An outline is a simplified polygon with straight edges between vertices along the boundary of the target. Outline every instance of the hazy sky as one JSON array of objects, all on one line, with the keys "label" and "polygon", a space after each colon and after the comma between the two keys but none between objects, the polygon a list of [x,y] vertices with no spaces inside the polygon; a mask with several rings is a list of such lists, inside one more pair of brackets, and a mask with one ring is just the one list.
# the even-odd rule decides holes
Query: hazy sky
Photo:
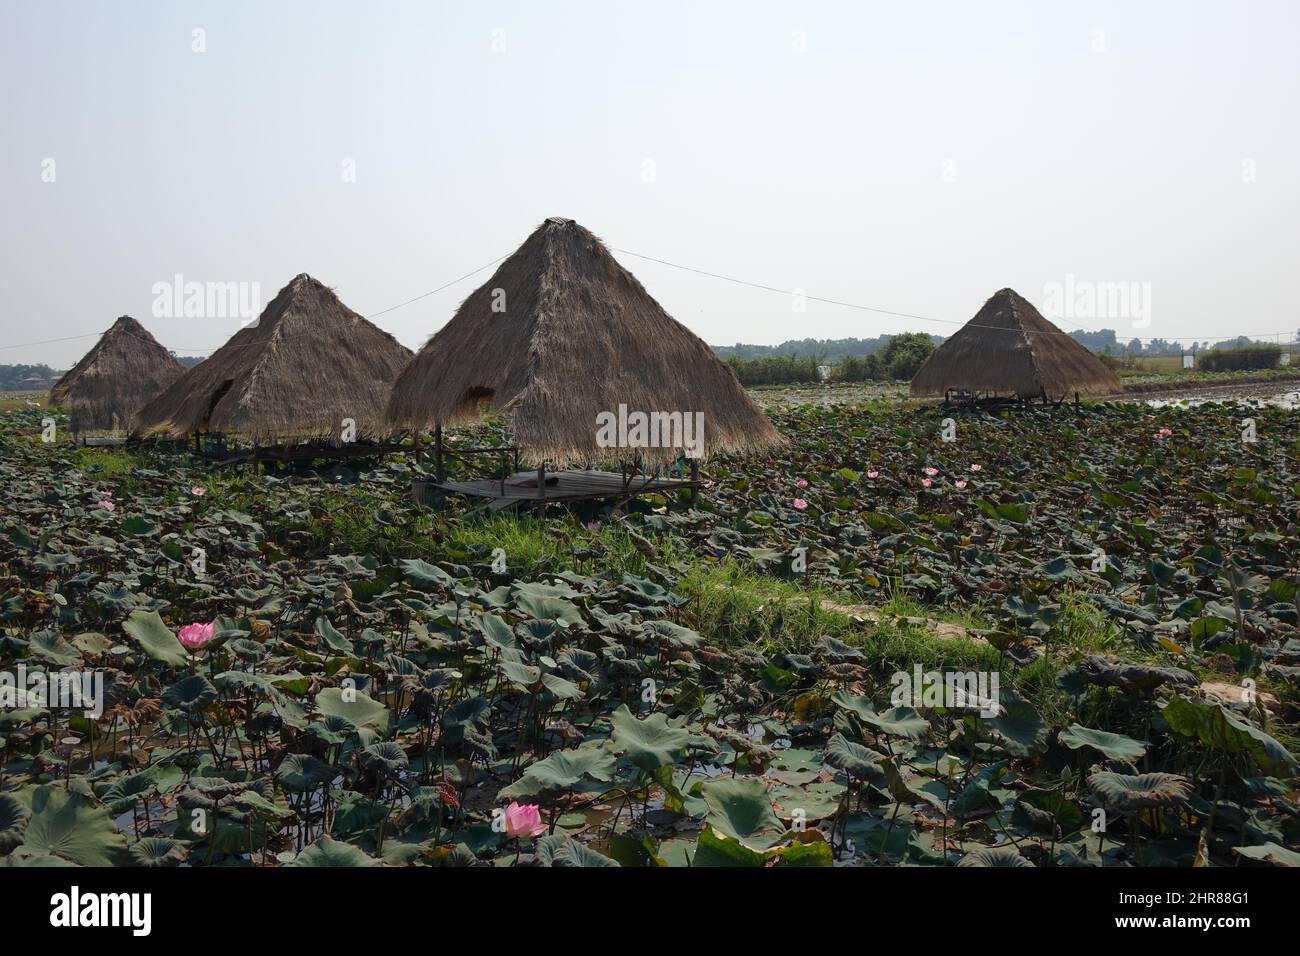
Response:
[{"label": "hazy sky", "polygon": [[[1124,282],[1139,304],[1120,314],[1057,319],[1066,328],[1116,327],[1121,337],[1207,337],[1295,330],[1300,324],[1300,125],[1294,116],[1300,84],[1300,4],[1293,2],[933,2],[929,3],[583,2],[40,2],[0,0],[0,263],[0,362],[73,363],[94,338],[17,348],[13,344],[100,332],[123,312],[136,316],[166,345],[183,354],[212,351],[240,326],[237,318],[154,317],[156,282],[258,282],[263,302],[304,270],[332,286],[348,305],[367,316],[432,289],[513,250],[548,215],[574,218],[617,248],[809,295],[963,322],[997,289],[1011,285],[1041,307],[1053,288]],[[870,335],[916,328],[948,335],[955,326],[865,312],[752,289],[619,254],[619,258],[675,317],[713,344]],[[413,348],[421,344],[490,271],[375,320]]]}]

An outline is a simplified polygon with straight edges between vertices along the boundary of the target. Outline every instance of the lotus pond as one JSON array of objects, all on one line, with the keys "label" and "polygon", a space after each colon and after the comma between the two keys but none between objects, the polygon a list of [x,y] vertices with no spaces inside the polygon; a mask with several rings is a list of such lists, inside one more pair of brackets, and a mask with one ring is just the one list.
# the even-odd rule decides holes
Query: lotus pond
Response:
[{"label": "lotus pond", "polygon": [[[418,460],[398,454],[354,474],[216,473],[168,447],[86,448],[41,440],[43,409],[9,408],[0,422],[0,864],[186,866],[1263,866],[1300,864],[1297,746],[1300,699],[1300,413],[1280,407],[1100,405],[989,416],[902,406],[885,394],[815,404],[790,393],[768,407],[791,446],[764,458],[711,460],[703,501],[647,499],[633,506],[535,517],[472,517],[461,500],[435,510],[408,503]],[[896,693],[913,673],[981,677],[979,701]],[[475,443],[505,438],[498,422],[452,436]],[[95,706],[52,691],[85,678]]]}]

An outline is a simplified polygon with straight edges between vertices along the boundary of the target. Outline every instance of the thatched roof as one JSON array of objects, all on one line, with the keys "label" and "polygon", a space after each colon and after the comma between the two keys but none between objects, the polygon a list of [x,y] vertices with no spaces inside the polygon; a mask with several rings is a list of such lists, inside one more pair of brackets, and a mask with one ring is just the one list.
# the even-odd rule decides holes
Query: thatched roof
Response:
[{"label": "thatched roof", "polygon": [[389,421],[401,428],[420,429],[476,418],[483,406],[509,410],[515,441],[530,461],[552,463],[672,460],[680,452],[672,447],[643,448],[609,447],[598,442],[598,415],[626,412],[703,414],[702,454],[753,450],[782,442],[773,426],[707,344],[667,314],[635,278],[615,260],[597,237],[572,220],[552,218],[541,224],[489,280],[466,299],[450,322],[429,340],[394,386],[387,410]]},{"label": "thatched roof", "polygon": [[911,381],[912,396],[943,395],[947,389],[971,392],[996,392],[1001,395],[1017,394],[1023,398],[1046,396],[1056,399],[1078,393],[1082,395],[1104,395],[1123,391],[1117,377],[1097,356],[1042,316],[1032,304],[1008,287],[994,294],[971,320],[932,352]]},{"label": "thatched roof", "polygon": [[199,431],[219,432],[266,444],[284,440],[341,437],[344,419],[354,420],[357,438],[383,435],[382,411],[391,384],[412,353],[381,329],[346,307],[330,289],[304,273],[282,288],[255,323],[238,331],[225,345],[191,369],[138,413],[133,430],[141,436],[181,437]]},{"label": "thatched roof", "polygon": [[126,429],[135,413],[148,401],[179,378],[186,369],[133,317],[122,316],[104,333],[90,351],[53,386],[50,392],[50,404],[70,407],[73,433],[90,431]]}]

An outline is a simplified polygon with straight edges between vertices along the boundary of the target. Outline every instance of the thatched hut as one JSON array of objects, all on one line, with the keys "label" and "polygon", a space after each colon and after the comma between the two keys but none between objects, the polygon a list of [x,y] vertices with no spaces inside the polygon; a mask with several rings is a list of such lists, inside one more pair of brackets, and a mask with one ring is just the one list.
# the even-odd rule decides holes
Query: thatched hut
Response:
[{"label": "thatched hut", "polygon": [[[666,463],[685,452],[693,457],[760,449],[782,442],[774,427],[708,345],[666,313],[633,275],[620,265],[595,235],[572,220],[553,218],[543,222],[491,277],[465,300],[449,323],[430,339],[395,384],[386,410],[390,424],[417,431],[471,419],[490,407],[509,412],[516,447],[530,462],[556,464],[629,462]],[[637,416],[660,415],[658,434],[633,434]],[[687,429],[702,421],[702,435],[686,436],[667,417],[676,414]]]},{"label": "thatched hut", "polygon": [[330,288],[302,273],[281,290],[262,313],[257,322],[238,331],[226,344],[186,373],[137,413],[134,428],[137,435],[178,438],[204,431],[233,436],[261,445],[317,439],[336,440],[384,435],[382,415],[389,388],[413,354],[392,337],[343,304]]},{"label": "thatched hut", "polygon": [[994,294],[971,320],[932,352],[911,381],[910,393],[914,396],[943,396],[952,391],[978,397],[1000,396],[1009,398],[1061,400],[1072,395],[1106,395],[1122,391],[1122,385],[1112,371],[1093,353],[1042,316],[1032,304],[1008,287]]},{"label": "thatched hut", "polygon": [[130,316],[120,316],[101,337],[90,351],[50,389],[50,404],[70,407],[73,435],[96,431],[116,431],[128,428],[133,415],[152,398],[179,378],[185,370],[178,360],[153,337],[140,323]]}]

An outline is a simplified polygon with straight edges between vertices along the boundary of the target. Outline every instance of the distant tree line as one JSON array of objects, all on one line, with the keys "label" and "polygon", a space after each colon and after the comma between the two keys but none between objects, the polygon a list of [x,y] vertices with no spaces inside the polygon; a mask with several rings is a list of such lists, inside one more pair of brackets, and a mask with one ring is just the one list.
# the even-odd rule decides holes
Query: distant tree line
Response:
[{"label": "distant tree line", "polygon": [[33,389],[47,389],[63,374],[44,364],[15,364],[13,365],[0,365],[0,391],[13,391]]},{"label": "distant tree line", "polygon": [[864,356],[843,356],[837,361],[819,352],[806,355],[771,355],[754,358],[730,356],[726,359],[743,385],[773,385],[815,382],[821,380],[820,368],[829,367],[829,380],[851,382],[909,380],[935,347],[935,337],[924,333],[904,333],[888,337],[882,348]]},{"label": "distant tree line", "polygon": [[[725,359],[736,358],[748,360],[785,357],[817,357],[823,364],[849,357],[862,357],[881,351],[894,336],[886,334],[871,338],[815,339],[788,340],[778,345],[770,346],[739,343],[733,346],[713,346],[715,353]],[[943,341],[942,336],[930,335],[935,345]]]}]

